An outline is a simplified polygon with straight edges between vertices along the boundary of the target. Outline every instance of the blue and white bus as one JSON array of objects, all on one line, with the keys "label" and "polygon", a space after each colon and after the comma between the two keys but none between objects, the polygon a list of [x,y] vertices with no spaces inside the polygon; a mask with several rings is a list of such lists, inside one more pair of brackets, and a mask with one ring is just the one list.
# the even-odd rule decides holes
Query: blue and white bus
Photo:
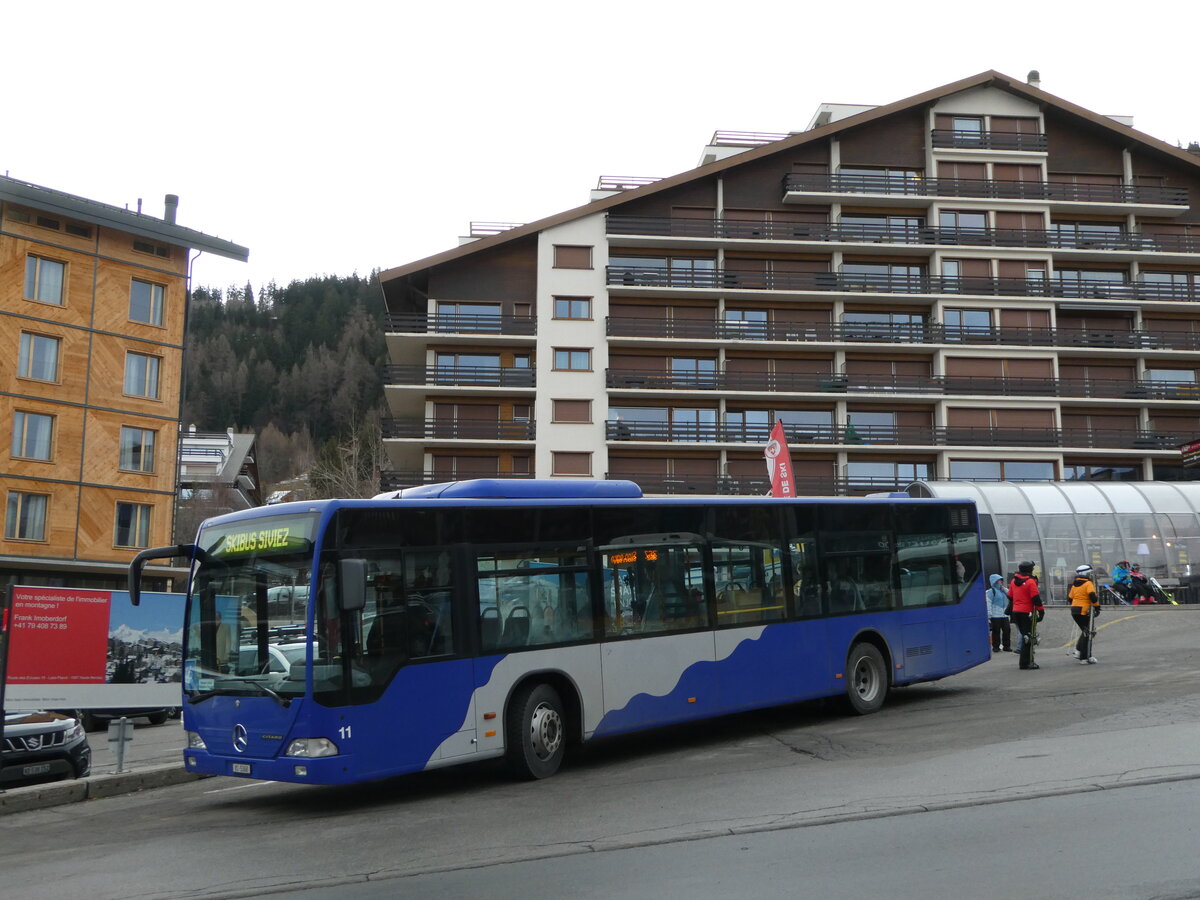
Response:
[{"label": "blue and white bus", "polygon": [[631,481],[482,480],[423,486],[369,500],[321,500],[252,509],[204,521],[194,544],[145,550],[130,565],[130,594],[136,604],[142,566],[150,559],[181,555],[191,561],[184,644],[185,766],[193,772],[316,784],[344,784],[500,756],[522,777],[541,778],[557,772],[567,746],[595,738],[809,699],[844,695],[855,713],[877,711],[891,687],[943,678],[982,663],[990,656],[975,506],[969,501],[899,498],[779,499],[739,497],[645,498]]}]

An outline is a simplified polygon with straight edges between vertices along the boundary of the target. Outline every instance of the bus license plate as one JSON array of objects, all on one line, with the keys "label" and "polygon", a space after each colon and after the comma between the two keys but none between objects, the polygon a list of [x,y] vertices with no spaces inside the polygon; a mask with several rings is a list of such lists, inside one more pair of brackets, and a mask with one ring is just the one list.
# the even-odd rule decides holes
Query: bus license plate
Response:
[{"label": "bus license plate", "polygon": [[247,775],[251,774],[251,768],[250,764],[242,763],[232,763],[232,770],[234,774]]},{"label": "bus license plate", "polygon": [[36,764],[24,766],[22,769],[22,776],[33,776],[43,774],[50,772],[51,768],[50,764],[46,763],[44,764]]}]

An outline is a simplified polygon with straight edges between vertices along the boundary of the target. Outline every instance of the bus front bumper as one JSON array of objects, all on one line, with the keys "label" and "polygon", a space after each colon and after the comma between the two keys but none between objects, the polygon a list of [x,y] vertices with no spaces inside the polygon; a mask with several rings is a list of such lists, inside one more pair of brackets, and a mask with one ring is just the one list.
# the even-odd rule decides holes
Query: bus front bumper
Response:
[{"label": "bus front bumper", "polygon": [[270,758],[229,757],[213,754],[205,750],[185,749],[183,753],[185,767],[187,771],[203,775],[216,775],[272,781],[329,785],[350,783],[354,780],[352,776],[353,768],[348,757],[342,755],[317,758],[286,757]]}]

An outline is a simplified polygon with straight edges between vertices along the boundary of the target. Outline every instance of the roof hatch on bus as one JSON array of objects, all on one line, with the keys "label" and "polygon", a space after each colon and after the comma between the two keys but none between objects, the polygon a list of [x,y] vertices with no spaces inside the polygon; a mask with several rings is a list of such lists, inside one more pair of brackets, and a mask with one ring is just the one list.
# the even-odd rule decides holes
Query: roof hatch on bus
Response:
[{"label": "roof hatch on bus", "polygon": [[470,480],[423,485],[379,495],[379,499],[422,499],[426,498],[467,499],[587,499],[608,498],[621,499],[640,498],[644,495],[636,483],[624,480],[502,479],[472,479]]}]

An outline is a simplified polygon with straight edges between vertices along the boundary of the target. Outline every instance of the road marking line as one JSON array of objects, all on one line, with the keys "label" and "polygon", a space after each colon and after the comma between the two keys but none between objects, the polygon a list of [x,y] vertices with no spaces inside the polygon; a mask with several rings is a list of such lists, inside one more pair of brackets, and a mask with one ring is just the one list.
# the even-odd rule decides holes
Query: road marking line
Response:
[{"label": "road marking line", "polygon": [[261,787],[276,783],[272,781],[260,781],[239,785],[232,787],[222,788],[206,791],[205,794],[211,794]]},{"label": "road marking line", "polygon": [[[1101,625],[1097,626],[1095,630],[1098,631],[1109,626],[1120,622],[1139,617],[1140,613],[1125,616],[1121,618],[1110,620]],[[1077,637],[1060,646],[1060,649],[1068,649],[1074,647],[1077,640]]]}]

